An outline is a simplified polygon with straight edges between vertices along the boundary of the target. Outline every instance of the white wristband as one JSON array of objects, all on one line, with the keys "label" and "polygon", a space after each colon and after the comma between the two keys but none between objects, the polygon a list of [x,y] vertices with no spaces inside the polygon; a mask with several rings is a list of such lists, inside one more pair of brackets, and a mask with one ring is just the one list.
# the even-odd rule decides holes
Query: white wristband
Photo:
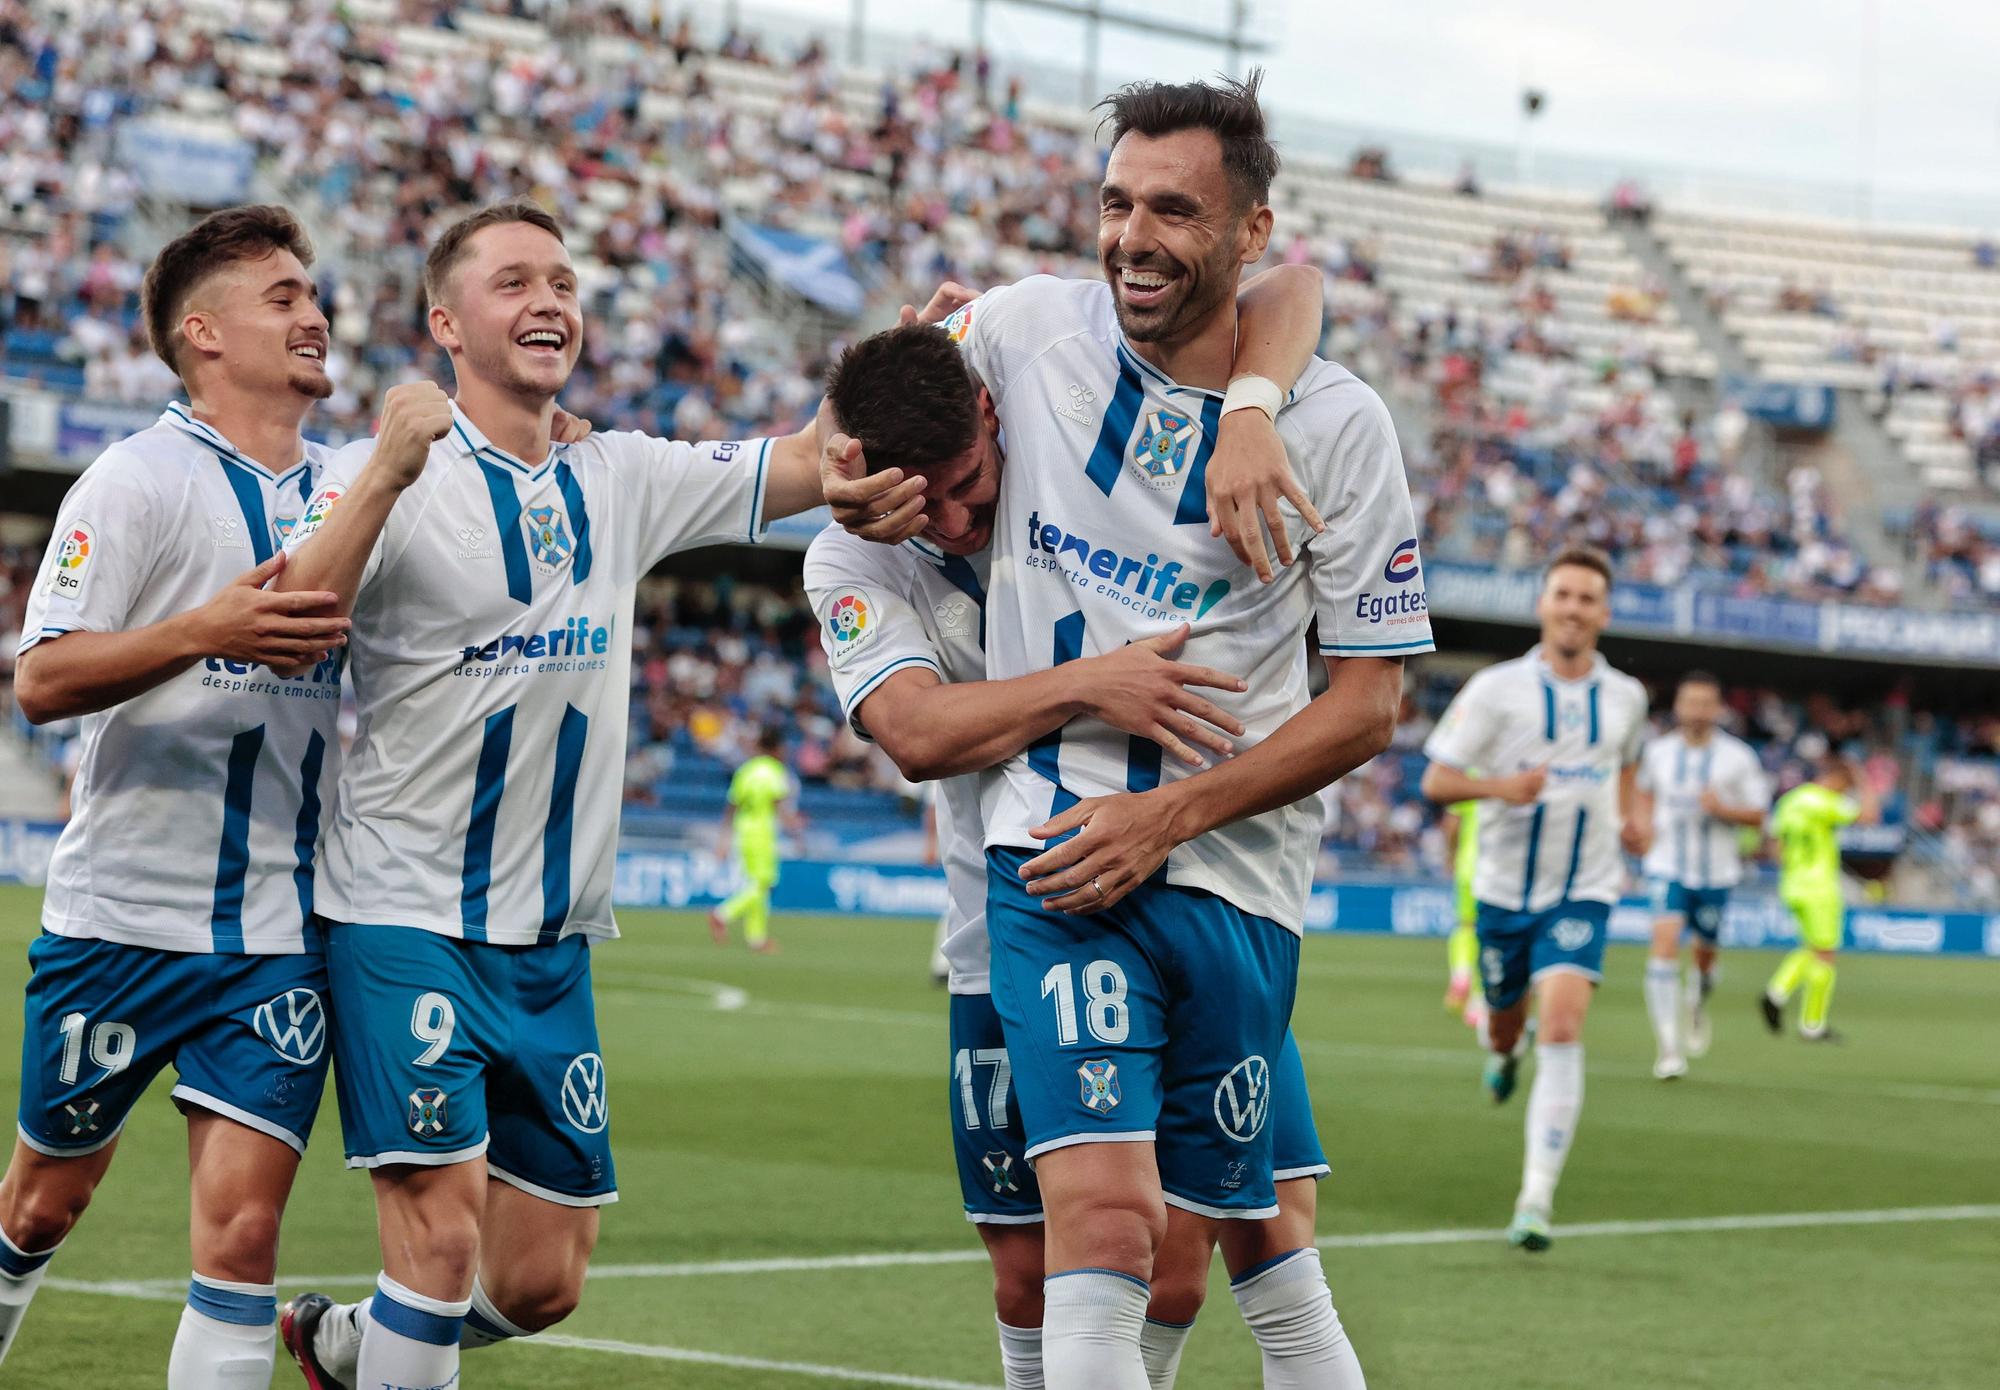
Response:
[{"label": "white wristband", "polygon": [[1221,415],[1225,417],[1233,411],[1252,408],[1261,410],[1273,421],[1284,401],[1285,393],[1274,381],[1258,375],[1243,375],[1230,381],[1222,404]]}]

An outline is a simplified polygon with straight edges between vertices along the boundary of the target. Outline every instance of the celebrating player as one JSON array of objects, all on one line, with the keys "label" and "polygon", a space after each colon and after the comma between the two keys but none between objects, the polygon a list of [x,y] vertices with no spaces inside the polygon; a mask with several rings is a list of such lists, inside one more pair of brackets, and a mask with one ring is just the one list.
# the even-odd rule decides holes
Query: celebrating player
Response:
[{"label": "celebrating player", "polygon": [[[1298,938],[1321,813],[1311,794],[1387,746],[1400,693],[1401,655],[1430,648],[1407,489],[1386,409],[1344,369],[1316,361],[1289,396],[1267,380],[1230,382],[1241,268],[1263,256],[1273,217],[1265,199],[1276,164],[1252,83],[1131,86],[1110,99],[1113,145],[1101,194],[1100,258],[1110,285],[1034,278],[988,294],[948,322],[1007,430],[1012,463],[1000,485],[985,626],[989,678],[1022,677],[1189,621],[1188,657],[1243,671],[1247,690],[1217,692],[1214,703],[1242,724],[1255,746],[1200,774],[1104,721],[1078,718],[1006,762],[985,793],[993,992],[1047,1215],[1043,1365],[1053,1390],[1145,1387],[1141,1334],[1168,1201],[1203,1219],[1275,1215],[1268,1100],[1295,989]],[[1225,409],[1248,401],[1270,413],[1326,529],[1267,585],[1211,534],[1205,467]],[[1312,1248],[1261,1249],[1282,1223],[1245,1221],[1231,1263],[1246,1316],[1270,1364],[1339,1366],[1340,1384],[1359,1384],[1358,1372]],[[1302,637],[1316,610],[1330,689],[1309,702]],[[1280,557],[1315,528],[1272,505]]]},{"label": "celebrating player", "polygon": [[[875,737],[912,780],[943,778],[934,806],[950,892],[944,948],[951,999],[950,1068],[954,1143],[967,1216],[977,1224],[993,1262],[1002,1363],[1009,1387],[1041,1386],[1044,1246],[1039,1192],[1024,1147],[1001,1022],[991,1004],[978,772],[1012,756],[1079,715],[1100,718],[1197,766],[1203,753],[1226,757],[1241,726],[1192,688],[1241,689],[1237,677],[1172,661],[1188,627],[1016,679],[986,682],[983,636],[993,514],[1004,459],[992,397],[976,384],[947,336],[905,329],[867,339],[843,356],[828,386],[836,422],[864,446],[868,467],[923,474],[936,518],[922,536],[895,548],[865,543],[832,526],[808,550],[806,579],[837,688],[858,731]],[[1244,286],[1238,369],[1290,383],[1312,356],[1322,311],[1319,275],[1279,269]],[[1172,1383],[1182,1346],[1205,1294],[1214,1236],[1207,1222],[1189,1221],[1163,1245],[1141,1344],[1154,1390]],[[1272,1090],[1279,1203],[1299,1247],[1312,1239],[1315,1183],[1325,1172],[1296,1045],[1288,1037]],[[1272,432],[1269,416],[1246,409],[1227,415],[1209,476],[1225,489]],[[1244,478],[1246,494],[1268,480]]]},{"label": "celebrating player", "polygon": [[1637,799],[1637,769],[1648,701],[1639,682],[1611,668],[1596,648],[1610,615],[1611,565],[1602,552],[1579,546],[1557,554],[1547,570],[1537,607],[1542,641],[1524,656],[1483,669],[1466,682],[1427,744],[1422,792],[1437,803],[1483,800],[1475,882],[1478,933],[1488,1012],[1486,1082],[1496,1101],[1506,1101],[1514,1089],[1531,985],[1539,1016],[1536,1071],[1527,1111],[1524,1175],[1508,1239],[1531,1252],[1548,1249],[1554,1193],[1575,1132],[1583,1097],[1582,1027],[1601,968],[1609,915],[1623,885],[1622,849],[1641,854],[1647,847]]},{"label": "celebrating player", "polygon": [[756,539],[766,523],[820,501],[819,438],[812,426],[786,438],[693,445],[618,432],[552,445],[553,400],[577,360],[583,329],[576,277],[556,222],[532,202],[501,203],[454,224],[431,248],[424,271],[431,332],[455,367],[456,401],[427,382],[392,389],[377,439],[341,452],[298,531],[288,579],[334,590],[352,607],[359,726],[327,839],[323,896],[348,1164],[372,1170],[385,1264],[372,1301],[335,1309],[319,1294],[288,1304],[284,1337],[312,1385],[438,1386],[457,1376],[460,1340],[477,1347],[551,1326],[576,1305],[603,1204],[616,1199],[606,1083],[590,992],[590,942],[615,936],[610,897],[629,688],[630,626],[637,580],[666,553],[691,546]]},{"label": "celebrating player", "polygon": [[108,448],[69,491],[28,610],[15,692],[31,722],[85,716],[72,813],[52,858],[25,1006],[19,1136],[0,1194],[0,1358],[4,1356],[57,1247],[88,1206],[134,1104],[169,1061],[189,1133],[192,1278],[167,1371],[169,1390],[244,1390],[269,1384],[276,1349],[275,1276],[280,1219],[318,1106],[326,1071],[326,969],[320,933],[311,920],[322,783],[338,753],[339,658],[348,621],[333,614],[333,592],[274,593],[263,586],[283,568],[282,538],[304,511],[325,451],[299,434],[306,413],[333,390],[325,366],[329,330],[308,271],[314,254],[302,229],[284,208],[254,205],[214,214],[163,248],[142,282],[142,311],[152,346],[187,389],[155,425]]},{"label": "celebrating player", "polygon": [[779,877],[779,824],[782,807],[798,794],[795,783],[780,758],[783,747],[782,733],[772,727],[760,732],[756,754],[736,770],[728,790],[725,820],[726,852],[733,847],[745,885],[711,913],[711,933],[718,943],[726,941],[729,927],[741,921],[746,946],[755,951],[768,952],[777,949],[769,936],[770,897]]},{"label": "celebrating player", "polygon": [[1783,1011],[1792,993],[1804,982],[1804,1000],[1798,1027],[1802,1039],[1823,1043],[1838,1039],[1827,1023],[1836,975],[1834,961],[1842,940],[1845,912],[1840,883],[1838,830],[1853,823],[1874,824],[1880,809],[1873,793],[1845,760],[1829,754],[1821,762],[1814,778],[1780,797],[1773,811],[1771,828],[1779,846],[1780,897],[1796,923],[1801,945],[1788,954],[1770,980],[1759,1002],[1761,1015],[1772,1033],[1781,1032]]},{"label": "celebrating player", "polygon": [[[1670,1080],[1686,1074],[1686,1057],[1705,1055],[1711,1036],[1706,1004],[1714,986],[1720,931],[1729,891],[1741,879],[1739,832],[1762,824],[1770,796],[1757,756],[1744,742],[1718,727],[1722,706],[1719,682],[1704,671],[1683,676],[1674,699],[1675,730],[1649,743],[1643,756],[1639,776],[1639,816],[1653,842],[1644,862],[1654,915],[1652,944],[1643,988],[1656,1039],[1655,1078]],[[1680,943],[1691,931],[1699,986],[1690,1005],[1685,1041],[1682,1036]]]}]

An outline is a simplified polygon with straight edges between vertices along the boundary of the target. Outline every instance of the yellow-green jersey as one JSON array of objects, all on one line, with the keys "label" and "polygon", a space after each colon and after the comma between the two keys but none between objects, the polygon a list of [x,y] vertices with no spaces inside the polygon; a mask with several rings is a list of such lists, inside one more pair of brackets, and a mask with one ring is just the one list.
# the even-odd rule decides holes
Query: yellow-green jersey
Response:
[{"label": "yellow-green jersey", "polygon": [[1775,805],[1771,825],[1779,846],[1781,892],[1787,897],[1838,888],[1840,856],[1837,830],[1858,820],[1860,809],[1854,800],[1815,782],[1808,782],[1783,795]]},{"label": "yellow-green jersey", "polygon": [[1473,884],[1478,862],[1478,800],[1466,800],[1447,807],[1447,813],[1456,817],[1458,825],[1456,853],[1454,863],[1454,878],[1461,920],[1470,920],[1474,907]]},{"label": "yellow-green jersey", "polygon": [[794,794],[794,784],[790,773],[777,758],[759,754],[741,765],[733,776],[728,793],[728,802],[734,809],[733,829],[739,844],[776,845],[778,808]]}]

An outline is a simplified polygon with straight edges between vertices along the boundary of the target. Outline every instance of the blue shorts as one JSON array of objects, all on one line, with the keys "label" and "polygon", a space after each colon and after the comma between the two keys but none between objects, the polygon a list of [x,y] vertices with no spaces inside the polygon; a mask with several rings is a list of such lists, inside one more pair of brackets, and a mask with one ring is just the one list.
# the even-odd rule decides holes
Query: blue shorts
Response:
[{"label": "blue shorts", "polygon": [[1601,979],[1601,969],[1608,931],[1610,904],[1570,900],[1539,912],[1520,912],[1479,903],[1476,922],[1485,997],[1490,1008],[1505,1009],[1520,1001],[1534,979],[1550,971],[1569,971],[1585,975],[1594,982]]},{"label": "blue shorts", "polygon": [[1648,884],[1651,907],[1656,917],[1679,915],[1686,929],[1711,944],[1717,942],[1729,893],[1729,888],[1694,889],[1664,878],[1650,878]]},{"label": "blue shorts", "polygon": [[1025,1155],[1025,1139],[1001,1022],[989,994],[953,994],[950,999],[950,1113],[957,1170],[967,1219],[976,1223],[1014,1225],[1041,1222],[1043,1215],[1039,1185]]},{"label": "blue shorts", "polygon": [[468,942],[413,927],[327,923],[327,959],[335,1007],[336,1084],[349,1166],[445,1165],[486,1155],[489,1175],[540,1198],[566,1206],[594,1206],[617,1200],[609,1137],[606,1077],[595,1023],[587,938],[575,935],[547,945],[507,946]]},{"label": "blue shorts", "polygon": [[174,1064],[179,1080],[172,1093],[177,1105],[208,1110],[271,1136],[303,1154],[323,1091],[328,1066],[327,969],[314,932],[304,954],[260,955],[178,952],[43,932],[29,947],[31,974],[25,997],[19,1132],[27,1146],[51,1156],[79,1156],[99,1150],[116,1138],[134,1105],[167,1062]]},{"label": "blue shorts", "polygon": [[1288,1030],[1273,1074],[1270,1124],[1273,1132],[1274,1182],[1299,1178],[1323,1178],[1330,1172],[1319,1137],[1299,1047],[1295,1036]]},{"label": "blue shorts", "polygon": [[993,1003],[1002,1019],[1030,1160],[1052,1149],[1088,1142],[1152,1142],[1166,1200],[1189,1211],[1220,1217],[1274,1216],[1272,1097],[1295,991],[1299,940],[1294,933],[1201,890],[1149,881],[1106,912],[1081,917],[1045,912],[1017,873],[1035,853],[989,849],[988,931],[992,946]]}]

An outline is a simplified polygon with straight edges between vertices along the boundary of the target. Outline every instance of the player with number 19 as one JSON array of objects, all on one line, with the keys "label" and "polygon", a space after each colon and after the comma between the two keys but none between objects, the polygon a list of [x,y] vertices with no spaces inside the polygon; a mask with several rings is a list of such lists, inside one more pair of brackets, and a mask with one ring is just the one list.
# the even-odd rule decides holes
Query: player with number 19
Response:
[{"label": "player with number 19", "polygon": [[155,1076],[171,1061],[189,1134],[192,1279],[165,1377],[169,1390],[240,1390],[268,1385],[275,1354],[277,1230],[320,1099],[328,1064],[325,955],[312,910],[323,791],[335,771],[343,631],[333,592],[272,593],[262,586],[283,568],[282,539],[303,513],[327,453],[299,433],[310,407],[333,390],[324,365],[329,332],[307,269],[314,254],[301,228],[284,208],[244,207],[216,213],[164,247],[145,277],[141,301],[151,343],[188,392],[151,427],[108,447],[70,490],[28,608],[15,694],[32,722],[84,716],[73,809],[51,862],[25,1006],[19,1136],[0,1194],[0,1357],[4,1357],[56,1247],[88,1206],[131,1112]]}]

